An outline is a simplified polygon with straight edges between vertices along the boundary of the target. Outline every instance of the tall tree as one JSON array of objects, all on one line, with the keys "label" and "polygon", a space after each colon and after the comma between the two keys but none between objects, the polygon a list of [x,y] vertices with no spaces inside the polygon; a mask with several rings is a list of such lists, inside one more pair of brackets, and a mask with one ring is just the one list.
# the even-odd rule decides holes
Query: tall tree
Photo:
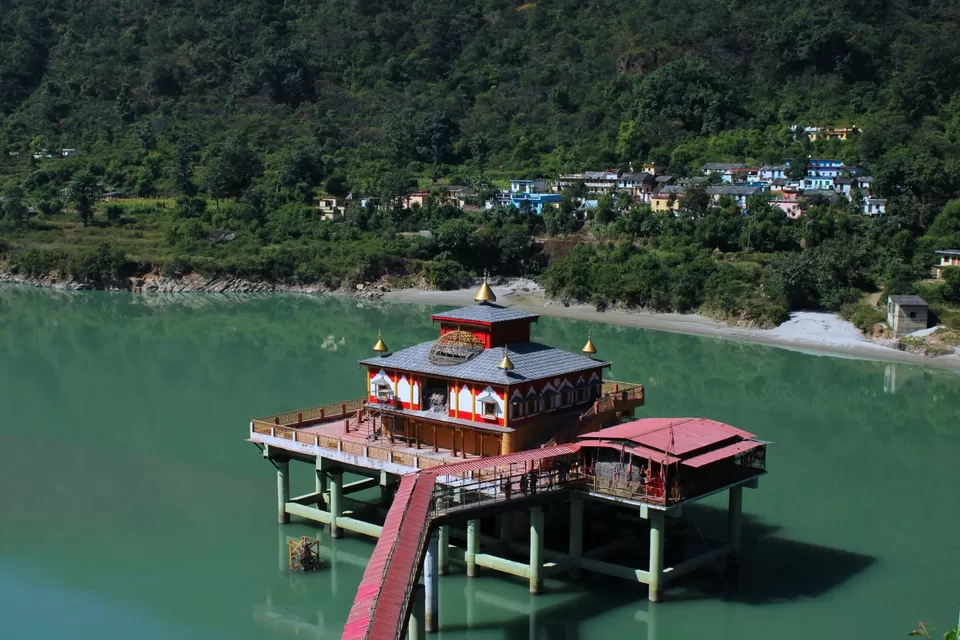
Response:
[{"label": "tall tree", "polygon": [[68,190],[69,197],[79,217],[85,226],[89,224],[94,212],[95,205],[103,199],[103,190],[94,175],[89,170],[83,170],[76,173],[70,183]]}]

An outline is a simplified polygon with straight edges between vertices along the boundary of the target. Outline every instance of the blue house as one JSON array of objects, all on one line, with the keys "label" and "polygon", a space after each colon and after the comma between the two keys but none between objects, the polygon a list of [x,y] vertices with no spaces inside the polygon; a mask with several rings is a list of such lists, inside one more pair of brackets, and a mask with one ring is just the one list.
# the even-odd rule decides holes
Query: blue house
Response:
[{"label": "blue house", "polygon": [[563,195],[555,193],[540,193],[512,192],[510,195],[510,204],[522,211],[533,211],[538,214],[542,214],[544,204],[559,204],[563,199]]}]

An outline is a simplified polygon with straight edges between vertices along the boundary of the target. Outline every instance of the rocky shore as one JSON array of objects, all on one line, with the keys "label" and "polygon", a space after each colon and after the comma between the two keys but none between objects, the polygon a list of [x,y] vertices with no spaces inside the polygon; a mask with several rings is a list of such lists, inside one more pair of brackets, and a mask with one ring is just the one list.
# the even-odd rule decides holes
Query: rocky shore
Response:
[{"label": "rocky shore", "polygon": [[29,276],[0,270],[0,281],[35,287],[71,291],[92,290],[98,288],[109,291],[129,291],[137,293],[173,294],[186,293],[292,293],[352,295],[359,298],[379,298],[392,289],[385,281],[357,284],[350,288],[334,289],[319,284],[305,285],[291,285],[247,280],[235,277],[208,277],[193,273],[177,277],[163,275],[153,271],[128,278],[125,282],[103,287],[97,287],[57,273],[51,273],[40,276]]}]

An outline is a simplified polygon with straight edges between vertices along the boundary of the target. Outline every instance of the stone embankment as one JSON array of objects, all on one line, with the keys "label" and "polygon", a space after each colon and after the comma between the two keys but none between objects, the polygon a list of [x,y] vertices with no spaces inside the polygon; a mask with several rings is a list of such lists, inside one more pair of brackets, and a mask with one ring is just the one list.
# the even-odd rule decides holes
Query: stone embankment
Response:
[{"label": "stone embankment", "polygon": [[386,281],[356,284],[349,288],[333,289],[320,284],[304,285],[293,285],[247,280],[230,276],[218,277],[208,277],[193,273],[177,277],[165,276],[153,271],[129,278],[122,283],[118,282],[107,286],[97,287],[57,273],[50,273],[43,276],[28,276],[0,270],[0,282],[10,282],[34,287],[64,290],[85,290],[102,289],[110,291],[131,291],[137,293],[173,294],[182,293],[273,293],[277,292],[296,293],[330,293],[354,295],[359,298],[378,298],[392,289]]}]

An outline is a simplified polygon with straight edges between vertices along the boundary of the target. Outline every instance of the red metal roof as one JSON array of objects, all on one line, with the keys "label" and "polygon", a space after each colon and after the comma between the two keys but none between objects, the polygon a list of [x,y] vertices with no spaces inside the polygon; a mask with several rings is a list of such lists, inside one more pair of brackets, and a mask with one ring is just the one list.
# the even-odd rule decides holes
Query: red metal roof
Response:
[{"label": "red metal roof", "polygon": [[719,443],[725,440],[737,437],[749,440],[755,435],[717,421],[703,418],[646,418],[618,425],[599,431],[579,436],[581,440],[587,439],[628,440],[645,446],[680,455]]},{"label": "red metal roof", "polygon": [[749,440],[747,440],[723,447],[683,461],[683,465],[696,468],[704,466],[713,462],[732,457],[738,454],[764,445],[765,443]]},{"label": "red metal roof", "polygon": [[599,440],[592,440],[580,443],[580,449],[592,447],[608,448],[628,453],[663,464],[673,464],[680,461],[680,458],[666,454],[664,452],[637,445],[623,445],[621,441]]}]

